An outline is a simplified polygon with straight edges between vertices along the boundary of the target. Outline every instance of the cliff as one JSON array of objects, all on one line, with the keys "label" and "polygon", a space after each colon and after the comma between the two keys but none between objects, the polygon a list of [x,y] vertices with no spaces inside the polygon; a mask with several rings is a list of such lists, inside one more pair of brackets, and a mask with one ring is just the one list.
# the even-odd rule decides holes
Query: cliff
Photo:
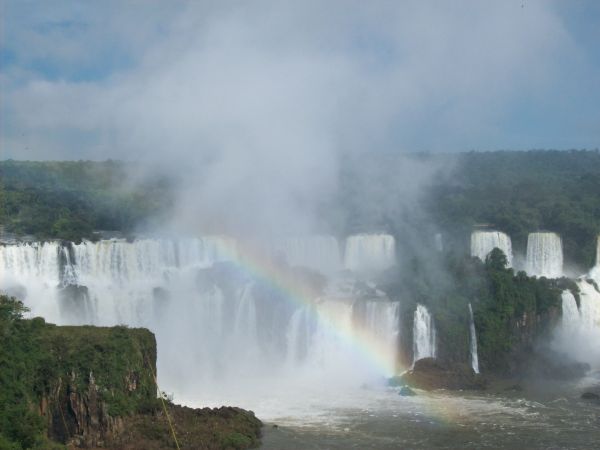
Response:
[{"label": "cliff", "polygon": [[[41,318],[26,320],[21,317],[25,309],[17,300],[0,296],[0,334],[2,341],[0,348],[0,449],[55,448],[99,448],[150,449],[174,448],[174,441],[163,406],[158,398],[154,375],[156,371],[156,342],[153,334],[145,329],[131,329],[124,327],[101,328],[88,326],[74,327],[61,327],[45,323]],[[177,406],[167,402],[166,407],[182,448],[247,448],[257,445],[261,424],[252,413],[236,408],[203,409],[199,410]]]}]

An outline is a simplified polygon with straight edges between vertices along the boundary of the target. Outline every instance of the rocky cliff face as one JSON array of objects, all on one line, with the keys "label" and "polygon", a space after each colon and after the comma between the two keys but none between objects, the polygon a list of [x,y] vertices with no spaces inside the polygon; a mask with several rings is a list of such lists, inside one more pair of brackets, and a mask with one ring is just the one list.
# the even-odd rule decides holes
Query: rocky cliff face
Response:
[{"label": "rocky cliff face", "polygon": [[45,339],[48,354],[53,357],[49,367],[41,368],[47,372],[48,378],[41,380],[43,387],[39,400],[39,413],[46,419],[48,435],[52,440],[78,447],[102,447],[123,432],[125,420],[128,416],[155,409],[159,406],[154,379],[156,354],[156,344],[153,334],[144,329],[77,327],[47,327]]},{"label": "rocky cliff face", "polygon": [[77,376],[74,372],[64,382],[61,377],[57,382],[54,391],[43,397],[40,402],[40,414],[47,419],[49,437],[53,440],[64,443],[68,443],[76,447],[101,447],[107,442],[114,440],[124,429],[124,417],[112,417],[108,412],[108,406],[100,397],[99,393],[100,389],[90,372],[88,388],[81,391],[75,382]]},{"label": "rocky cliff face", "polygon": [[[243,449],[258,446],[262,423],[252,413],[236,408],[190,409],[159,400],[154,376],[156,369],[156,342],[153,334],[147,330],[122,327],[61,327],[45,323],[40,317],[25,321],[21,314],[27,310],[15,299],[0,295],[0,448],[39,448],[50,449],[67,448],[152,449],[167,449],[176,446],[171,429],[176,431],[180,449]],[[168,424],[166,410],[172,423]]]}]

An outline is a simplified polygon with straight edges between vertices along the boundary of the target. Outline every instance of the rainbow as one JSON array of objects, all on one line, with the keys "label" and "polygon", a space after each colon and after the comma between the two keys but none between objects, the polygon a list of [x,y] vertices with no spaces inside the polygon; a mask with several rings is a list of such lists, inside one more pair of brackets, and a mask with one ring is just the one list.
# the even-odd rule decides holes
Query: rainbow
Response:
[{"label": "rainbow", "polygon": [[252,278],[264,283],[282,296],[287,301],[295,307],[307,307],[316,314],[322,326],[333,336],[350,349],[376,373],[384,377],[390,377],[396,375],[399,371],[397,355],[390,355],[389,345],[371,331],[358,324],[354,324],[351,328],[345,326],[326,308],[315,309],[319,304],[327,299],[319,296],[319,292],[287,268],[273,259],[268,253],[261,251],[257,245],[225,237],[227,245],[221,249],[238,268]]}]

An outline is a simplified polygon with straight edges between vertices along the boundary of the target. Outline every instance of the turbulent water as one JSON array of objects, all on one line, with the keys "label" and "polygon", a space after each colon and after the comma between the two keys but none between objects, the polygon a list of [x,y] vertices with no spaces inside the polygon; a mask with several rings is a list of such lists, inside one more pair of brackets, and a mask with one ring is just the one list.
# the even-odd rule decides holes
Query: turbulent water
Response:
[{"label": "turbulent water", "polygon": [[569,291],[562,291],[562,319],[560,328],[556,330],[556,337],[554,343],[556,348],[568,354],[574,360],[587,363],[594,369],[600,369],[600,349],[597,345],[600,341],[600,293],[592,282],[580,278],[577,282],[579,293],[579,308],[574,295]]},{"label": "turbulent water", "polygon": [[365,389],[353,405],[344,405],[343,399],[318,415],[308,418],[300,425],[290,422],[277,422],[278,428],[267,425],[264,431],[263,446],[264,450],[325,450],[368,449],[379,450],[410,449],[427,450],[436,449],[455,450],[459,449],[572,450],[590,450],[598,447],[600,432],[598,417],[598,404],[581,400],[579,395],[591,385],[598,387],[599,379],[586,379],[580,384],[524,385],[522,391],[512,392],[502,389],[497,393],[480,394],[465,392],[455,393],[439,391],[429,393],[421,391],[414,397],[403,397],[392,391]]},{"label": "turbulent water", "polygon": [[346,241],[344,264],[347,269],[359,272],[373,272],[384,270],[394,265],[396,261],[395,249],[395,240],[393,236],[385,234],[360,234],[349,236]]},{"label": "turbulent water", "polygon": [[470,342],[470,350],[471,364],[473,369],[475,373],[479,373],[479,364],[477,344],[477,338],[474,319],[472,307],[470,303],[468,304],[469,314],[469,320]]},{"label": "turbulent water", "polygon": [[561,238],[556,233],[546,232],[529,233],[527,245],[526,266],[525,270],[529,275],[542,276],[553,278],[561,277],[563,274],[563,254]]},{"label": "turbulent water", "polygon": [[495,248],[498,248],[503,251],[507,258],[508,266],[512,268],[513,260],[512,244],[510,237],[505,233],[498,231],[474,231],[471,235],[471,255],[479,258],[484,261],[489,253]]},{"label": "turbulent water", "polygon": [[436,356],[436,333],[433,319],[425,306],[418,304],[414,313],[413,330],[413,363],[420,359]]}]

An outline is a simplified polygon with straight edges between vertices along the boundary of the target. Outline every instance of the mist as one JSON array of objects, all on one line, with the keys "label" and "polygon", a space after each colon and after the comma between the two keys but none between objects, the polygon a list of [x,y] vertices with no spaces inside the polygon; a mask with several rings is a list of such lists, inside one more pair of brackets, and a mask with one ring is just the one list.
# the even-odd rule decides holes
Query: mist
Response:
[{"label": "mist", "polygon": [[[83,5],[71,12],[66,1],[26,16],[19,4],[8,2],[7,11],[14,18],[5,31],[11,50],[20,56],[2,71],[3,104],[2,157],[22,159],[124,159],[168,173],[180,182],[172,227],[194,233],[275,232],[306,233],[320,227],[317,209],[335,194],[341,161],[352,155],[362,155],[357,164],[368,164],[369,153],[417,151],[461,150],[477,147],[538,145],[539,140],[515,140],[511,130],[498,127],[522,95],[542,96],[562,74],[556,54],[568,59],[579,52],[554,4],[528,1],[525,9],[517,2],[500,2],[487,5],[472,1],[436,7],[422,2],[382,3],[367,8],[359,2],[252,3],[230,2],[220,4],[177,2],[169,10],[159,3],[141,6],[133,2],[125,4],[118,18],[110,16],[111,3]],[[37,50],[26,57],[22,52],[35,46]],[[408,176],[421,179],[420,172]]]}]

